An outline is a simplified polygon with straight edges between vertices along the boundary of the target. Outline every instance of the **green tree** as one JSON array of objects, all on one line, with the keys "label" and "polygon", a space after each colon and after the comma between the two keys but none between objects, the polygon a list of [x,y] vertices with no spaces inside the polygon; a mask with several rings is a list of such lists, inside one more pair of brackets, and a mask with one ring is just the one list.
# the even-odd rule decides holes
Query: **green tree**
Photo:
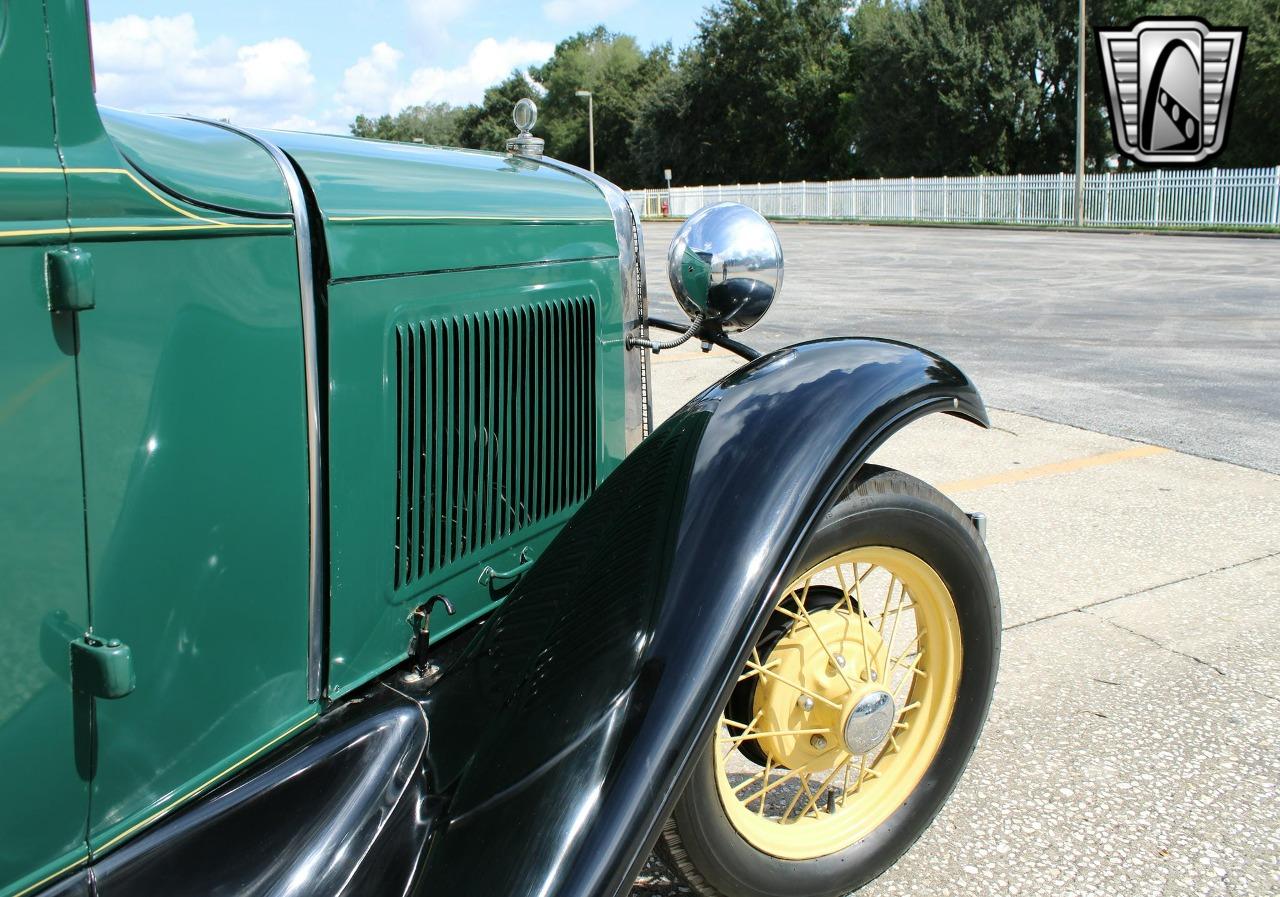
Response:
[{"label": "green tree", "polygon": [[1223,154],[1206,164],[1210,166],[1273,166],[1280,163],[1280,0],[1163,0],[1153,3],[1131,0],[1122,11],[1124,25],[1139,15],[1198,15],[1214,26],[1246,26],[1248,30],[1235,97],[1228,121],[1227,144]]},{"label": "green tree", "polygon": [[672,167],[676,180],[684,183],[822,178],[844,174],[849,168],[848,134],[837,122],[840,95],[848,78],[850,42],[846,4],[840,0],[722,0],[705,11],[693,44],[680,55],[677,70],[647,104],[637,154],[646,167],[646,183],[654,183],[662,167]]},{"label": "green tree", "polygon": [[[1075,2],[1054,0],[1037,4],[1004,0],[925,0],[911,5],[883,0],[861,4],[853,20],[854,61],[843,111],[850,125],[859,173],[875,176],[1061,171],[1073,164],[1075,116],[1075,26],[1070,14]],[[1101,138],[1103,123],[1095,111],[1091,131]]]},{"label": "green tree", "polygon": [[[500,83],[486,89],[481,105],[469,107],[459,129],[459,146],[503,152],[506,140],[517,133],[512,117],[514,106],[521,98],[528,97],[540,101],[539,95],[522,71],[516,70]],[[533,132],[541,136],[544,126],[541,117]]]},{"label": "green tree", "polygon": [[586,168],[589,160],[587,99],[575,96],[580,89],[593,93],[596,169],[602,176],[625,186],[636,186],[654,179],[638,168],[633,151],[636,133],[647,100],[670,73],[670,47],[665,45],[644,52],[632,36],[615,34],[600,26],[592,31],[579,33],[559,43],[548,62],[530,69],[530,75],[546,91],[540,106],[540,121],[544,126],[548,154]]},{"label": "green tree", "polygon": [[[857,148],[856,170],[871,176],[1071,171],[1074,167],[1076,115],[1077,0],[1040,0],[1037,4],[1007,0],[866,0],[854,14],[850,78],[841,113]],[[1093,27],[1126,25],[1146,15],[1199,15],[1216,25],[1245,25],[1251,28],[1226,153],[1209,165],[1273,165],[1280,142],[1280,71],[1280,0],[1090,0],[1086,64],[1086,165],[1098,171],[1115,157]]]},{"label": "green tree", "polygon": [[[548,154],[585,167],[588,163],[587,103],[575,93],[586,89],[594,94],[596,161],[600,174],[626,187],[660,185],[662,168],[672,168],[676,183],[722,183],[871,176],[1070,171],[1074,168],[1077,76],[1077,0],[839,0],[718,0],[704,11],[695,39],[676,55],[668,44],[643,50],[632,37],[597,28],[562,40],[547,63],[513,73],[486,91],[480,105],[425,104],[373,119],[358,115],[350,130],[360,136],[499,150],[514,133],[511,112],[516,100],[531,95],[541,107],[535,132],[546,140]],[[1091,26],[1124,25],[1143,15],[1198,15],[1217,25],[1246,25],[1249,33],[1225,154],[1210,165],[1274,165],[1280,158],[1280,0],[1088,0]],[[1115,157],[1096,47],[1091,33],[1087,45],[1086,141],[1089,166],[1098,171]]]},{"label": "green tree", "polygon": [[354,136],[406,142],[416,141],[431,145],[448,146],[457,145],[461,126],[469,114],[469,107],[455,107],[443,102],[411,106],[405,108],[395,115],[383,115],[373,119],[359,114],[350,126],[350,131]]}]

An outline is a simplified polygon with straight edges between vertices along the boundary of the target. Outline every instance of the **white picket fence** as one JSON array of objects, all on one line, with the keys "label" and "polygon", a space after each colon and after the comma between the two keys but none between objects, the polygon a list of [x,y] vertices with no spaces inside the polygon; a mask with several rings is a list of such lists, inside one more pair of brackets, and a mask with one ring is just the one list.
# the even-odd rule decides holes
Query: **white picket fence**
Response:
[{"label": "white picket fence", "polygon": [[[741,202],[772,218],[890,221],[1013,223],[1040,225],[1073,225],[1075,180],[1071,174],[874,179],[818,182],[762,183],[627,191],[634,210],[645,217],[660,217],[666,199],[671,217],[683,217],[708,204],[723,201]],[[1280,166],[1266,168],[1171,170],[1093,174],[1085,177],[1084,224],[1095,226],[1140,227],[1280,227]]]}]

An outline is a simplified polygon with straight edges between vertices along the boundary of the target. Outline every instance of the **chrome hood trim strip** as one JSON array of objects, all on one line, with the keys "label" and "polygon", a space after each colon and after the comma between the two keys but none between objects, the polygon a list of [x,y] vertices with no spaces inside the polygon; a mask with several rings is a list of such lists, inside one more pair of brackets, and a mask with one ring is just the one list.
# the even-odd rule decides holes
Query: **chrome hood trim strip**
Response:
[{"label": "chrome hood trim strip", "polygon": [[[609,205],[612,213],[619,250],[618,257],[623,294],[623,304],[628,343],[631,337],[648,338],[648,310],[642,229],[626,194],[611,182],[592,172],[559,160],[543,156],[534,159],[537,163],[570,173],[590,182],[599,189]],[[649,349],[642,345],[628,347],[627,352],[636,352],[634,365],[630,360],[624,373],[626,390],[629,396],[634,391],[640,398],[639,416],[631,420],[632,407],[628,404],[627,437],[627,452],[631,452],[653,429],[652,386]]]},{"label": "chrome hood trim strip", "polygon": [[277,146],[254,133],[228,123],[192,116],[175,116],[221,128],[242,136],[263,148],[274,160],[285,183],[292,206],[297,252],[300,293],[308,451],[309,533],[307,698],[315,702],[322,697],[327,625],[327,573],[323,548],[326,513],[322,465],[317,333],[311,223],[301,179],[288,156]]}]

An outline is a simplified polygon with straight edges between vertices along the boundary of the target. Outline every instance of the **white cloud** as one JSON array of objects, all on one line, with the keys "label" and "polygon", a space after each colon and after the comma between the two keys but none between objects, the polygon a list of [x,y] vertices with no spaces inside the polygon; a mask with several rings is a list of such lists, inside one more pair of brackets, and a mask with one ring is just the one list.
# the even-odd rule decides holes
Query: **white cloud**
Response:
[{"label": "white cloud", "polygon": [[542,6],[545,17],[558,24],[590,27],[631,6],[634,0],[550,0]]},{"label": "white cloud", "polygon": [[421,67],[402,75],[400,66],[405,54],[384,42],[376,43],[368,53],[346,71],[336,99],[349,118],[358,113],[373,115],[398,111],[407,106],[430,102],[468,103],[481,101],[484,89],[504,79],[513,69],[545,61],[554,52],[554,45],[548,42],[510,38],[503,40],[485,38],[473,47],[465,63],[453,68]]},{"label": "white cloud", "polygon": [[389,111],[390,98],[397,88],[399,77],[399,65],[404,54],[383,41],[371,47],[369,54],[361,58],[345,71],[341,87],[334,98],[345,109],[372,114]]},{"label": "white cloud", "polygon": [[307,92],[315,80],[309,69],[310,56],[299,43],[289,38],[279,38],[269,41],[239,48],[237,52],[237,65],[244,77],[245,97],[252,99],[273,99]]},{"label": "white cloud", "polygon": [[406,0],[410,20],[418,36],[427,48],[441,48],[451,42],[448,27],[465,16],[470,11],[472,4],[471,0]]},{"label": "white cloud", "polygon": [[[410,67],[403,52],[385,41],[377,43],[344,72],[339,88],[327,98],[318,90],[310,54],[298,40],[284,36],[243,46],[225,38],[202,39],[193,15],[183,14],[148,18],[132,15],[92,25],[99,101],[106,105],[157,112],[180,112],[230,120],[241,125],[342,133],[356,114],[378,115],[428,101],[461,104],[480,101],[486,88],[504,79],[512,70],[547,60],[555,49],[551,42],[487,37],[473,46],[464,62],[456,67]],[[463,15],[472,0],[407,0],[419,23],[433,22],[439,28]]]},{"label": "white cloud", "polygon": [[202,44],[193,15],[145,18],[134,15],[92,25],[99,101],[107,105],[151,111],[174,111],[223,118],[247,125],[272,125],[299,115],[312,101],[314,78],[310,66],[310,54],[294,38],[282,37],[241,47],[223,38]]}]

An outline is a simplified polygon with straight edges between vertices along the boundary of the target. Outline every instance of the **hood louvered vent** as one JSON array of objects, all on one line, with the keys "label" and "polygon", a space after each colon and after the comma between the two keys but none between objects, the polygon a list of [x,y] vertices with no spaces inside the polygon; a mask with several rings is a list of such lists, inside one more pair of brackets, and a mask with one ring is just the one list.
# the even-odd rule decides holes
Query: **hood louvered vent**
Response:
[{"label": "hood louvered vent", "polygon": [[597,433],[595,369],[596,306],[592,298],[574,298],[472,315],[453,316],[400,324],[395,333],[397,420],[396,517],[393,587],[399,589],[585,499],[595,484],[597,472]]}]

